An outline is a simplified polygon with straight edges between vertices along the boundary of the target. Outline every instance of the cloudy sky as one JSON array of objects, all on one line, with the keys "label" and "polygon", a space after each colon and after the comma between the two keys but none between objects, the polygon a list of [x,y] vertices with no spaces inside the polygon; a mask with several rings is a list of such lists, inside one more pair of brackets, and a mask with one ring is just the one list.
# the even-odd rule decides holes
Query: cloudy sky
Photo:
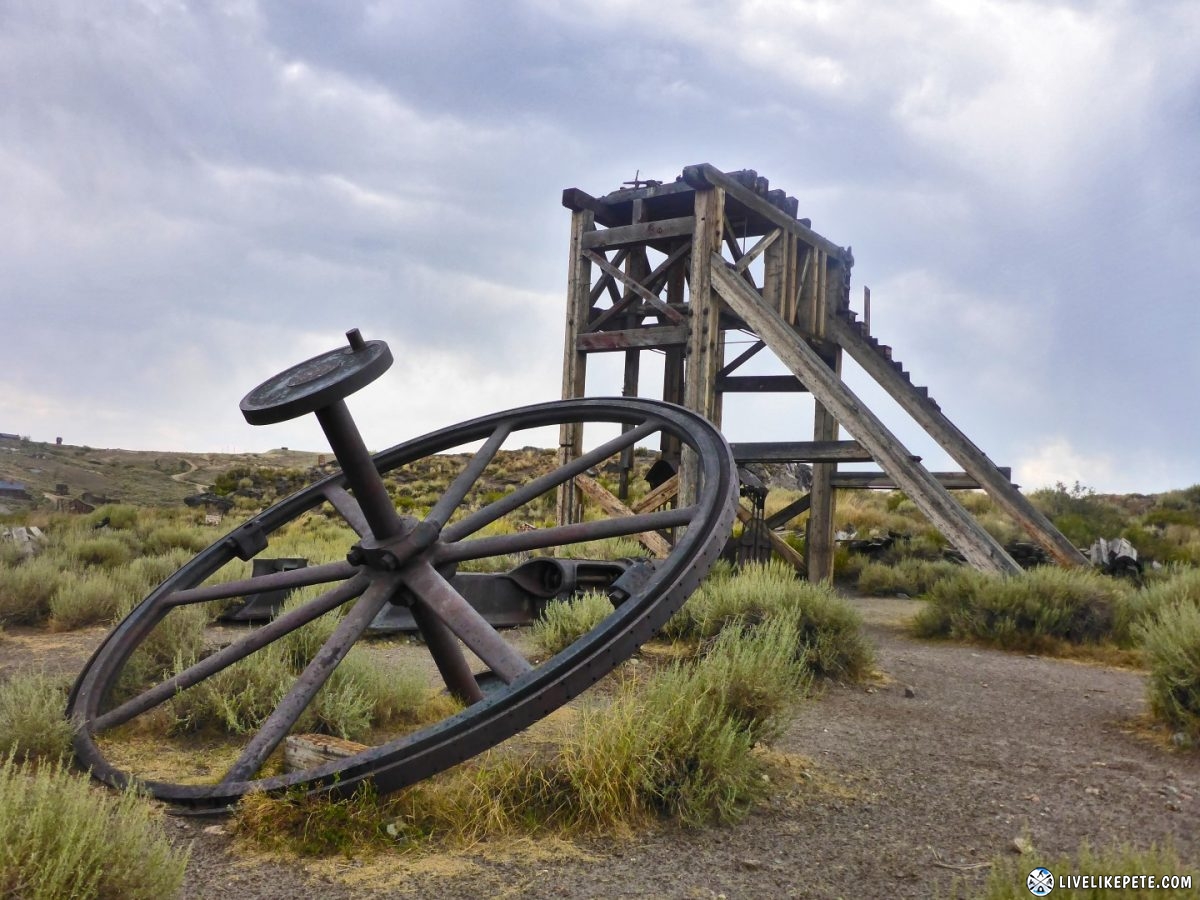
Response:
[{"label": "cloudy sky", "polygon": [[[855,250],[852,297],[872,288],[873,328],[966,433],[1028,488],[1076,479],[1099,490],[1158,491],[1200,482],[1200,419],[1195,414],[1200,365],[1200,5],[1191,0],[1122,2],[676,0],[371,2],[0,0],[0,195],[7,223],[0,249],[0,430],[101,447],[203,450],[323,449],[313,421],[251,428],[236,407],[250,387],[293,363],[338,345],[348,327],[390,342],[396,366],[349,403],[373,448],[479,414],[559,395],[568,219],[558,200],[564,186],[603,195],[636,174],[670,181],[689,163],[756,169],[794,196],[820,233]],[[807,439],[810,413],[758,402],[730,405],[726,427],[733,440]],[[934,467],[950,467],[907,420],[863,386],[889,425]],[[619,376],[597,365],[587,386],[594,395],[619,393]]]}]

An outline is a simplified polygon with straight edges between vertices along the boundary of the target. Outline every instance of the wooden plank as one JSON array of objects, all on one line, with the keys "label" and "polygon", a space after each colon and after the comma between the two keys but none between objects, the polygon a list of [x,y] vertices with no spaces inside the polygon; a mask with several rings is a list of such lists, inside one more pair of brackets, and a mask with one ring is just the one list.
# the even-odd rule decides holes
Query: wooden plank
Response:
[{"label": "wooden plank", "polygon": [[811,494],[807,494],[764,519],[766,526],[773,530],[780,529],[793,519],[810,509],[811,499]]},{"label": "wooden plank", "polygon": [[807,245],[819,248],[825,252],[840,259],[846,251],[776,207],[715,167],[708,163],[683,168],[682,179],[700,192],[709,187],[719,188],[727,192],[729,197],[768,221],[791,232]]},{"label": "wooden plank", "polygon": [[[874,471],[841,471],[834,476],[834,486],[840,488],[893,490],[900,489],[894,479],[884,472]],[[975,478],[964,472],[930,472],[929,474],[948,490],[965,490],[980,489],[981,485]],[[997,470],[1010,477],[1011,469],[1003,467]]]},{"label": "wooden plank", "polygon": [[734,267],[739,273],[744,272],[756,258],[784,234],[783,229],[775,229],[764,236],[738,259]]},{"label": "wooden plank", "polygon": [[636,514],[646,513],[658,509],[677,496],[679,485],[679,478],[677,474],[672,476],[647,494],[631,507],[632,511]]},{"label": "wooden plank", "polygon": [[[610,516],[619,517],[634,515],[633,511],[593,479],[586,475],[576,475],[574,481],[586,497],[595,503]],[[670,554],[671,548],[669,543],[660,535],[655,532],[646,532],[632,536],[657,557],[663,558]]]},{"label": "wooden plank", "polygon": [[632,246],[658,240],[692,234],[695,226],[694,216],[683,217],[638,223],[590,232],[584,239],[583,246],[586,249],[610,249]]},{"label": "wooden plank", "polygon": [[874,351],[864,338],[841,317],[834,317],[829,324],[829,333],[897,402],[979,485],[1000,507],[1062,566],[1083,566],[1089,564],[1086,558],[1064,535],[1011,484],[1009,475],[1003,474],[979,447],[974,444],[949,418],[932,404],[886,360]]},{"label": "wooden plank", "polygon": [[[613,287],[615,283],[611,275],[604,274],[592,288],[589,295],[589,304],[594,305],[605,291]],[[617,254],[612,261],[614,266],[619,266],[623,264],[628,253],[628,249],[622,249]]]},{"label": "wooden plank", "polygon": [[[586,353],[577,345],[580,332],[586,327],[590,309],[591,263],[582,256],[582,242],[584,235],[595,228],[594,211],[584,208],[572,214],[564,346],[564,362],[562,382],[562,399],[574,399],[584,396],[586,388]],[[583,423],[562,423],[560,427],[558,455],[558,465],[565,465],[582,453]],[[556,521],[559,526],[575,522],[578,505],[572,484],[568,481],[558,487],[556,505]]]},{"label": "wooden plank", "polygon": [[807,392],[806,387],[794,375],[758,375],[756,376],[718,376],[715,387],[718,392],[733,393],[774,392],[778,393],[797,392]]},{"label": "wooden plank", "polygon": [[[764,259],[762,298],[765,303],[781,315],[785,314],[787,273],[786,255],[788,241],[784,240],[772,243],[766,253]],[[783,234],[782,229],[777,229],[776,233]]]},{"label": "wooden plank", "polygon": [[[671,269],[677,262],[690,252],[690,243],[685,243],[672,251],[663,262],[658,265],[643,282],[647,289],[657,294],[669,280]],[[613,306],[591,321],[585,331],[597,331],[612,318],[624,311],[638,296],[632,292],[629,296],[616,299]],[[609,284],[613,283],[612,276],[606,274],[605,278],[609,279]],[[621,253],[617,258],[623,258]],[[673,301],[668,300],[668,306]]]},{"label": "wooden plank", "polygon": [[295,734],[286,736],[284,746],[284,770],[289,773],[311,769],[335,760],[344,759],[371,748],[366,745],[329,735],[317,734]]},{"label": "wooden plank", "polygon": [[737,463],[754,462],[870,462],[873,458],[858,441],[819,440],[799,442],[737,442],[730,445]]},{"label": "wooden plank", "polygon": [[761,341],[755,341],[732,361],[721,368],[718,372],[718,379],[722,377],[730,374],[766,347],[765,343]]},{"label": "wooden plank", "polygon": [[979,525],[919,463],[914,463],[908,450],[783,319],[732,273],[727,270],[722,259],[714,254],[711,261],[711,284],[793,373],[804,380],[816,400],[842,423],[968,561],[979,569],[1001,573],[1019,573],[1021,569],[988,532]]},{"label": "wooden plank", "polygon": [[600,255],[590,250],[584,250],[581,254],[630,289],[661,313],[665,318],[676,324],[683,322],[683,317],[680,312],[672,308],[651,291],[615,267]]},{"label": "wooden plank", "polygon": [[[765,534],[774,551],[799,572],[803,573],[807,571],[806,564],[803,556],[786,542],[783,538],[767,527]],[[737,517],[744,525],[753,520],[753,513],[743,505],[739,503],[736,512]]]},{"label": "wooden plank", "polygon": [[[667,347],[664,351],[663,376],[663,399],[670,403],[683,404],[686,345]],[[666,287],[667,301],[672,304],[681,304],[685,301],[686,281],[686,261],[673,267],[670,271]],[[677,436],[664,430],[660,438],[660,451],[661,457],[674,465],[677,469],[680,463],[682,443]]]},{"label": "wooden plank", "polygon": [[[724,261],[719,254],[724,228],[724,193],[719,189],[696,191],[694,196],[696,225],[690,261],[690,322],[685,374],[684,406],[710,420],[719,427],[720,417],[715,387],[716,375],[723,362],[720,320],[720,303],[712,288],[713,259],[720,260],[719,265],[724,269]],[[694,453],[685,447],[682,452],[680,475],[680,500],[685,507],[698,501],[699,472]],[[740,282],[747,292],[753,290]]]},{"label": "wooden plank", "polygon": [[616,214],[606,203],[577,188],[569,188],[563,190],[562,199],[562,205],[573,212],[582,212],[586,211],[591,212],[595,221],[606,227],[621,225],[620,219]]},{"label": "wooden plank", "polygon": [[[837,462],[816,462],[812,467],[812,482],[809,495],[810,511],[806,526],[806,559],[809,580],[833,582],[835,562],[835,525],[836,495],[832,482],[837,472]],[[814,405],[814,442],[836,442],[839,436],[839,424],[832,412],[818,400]],[[832,374],[841,384],[841,354],[839,349],[830,368]],[[825,360],[817,359],[823,364]]]},{"label": "wooden plank", "polygon": [[660,348],[687,344],[688,330],[685,325],[671,325],[669,326],[650,326],[626,330],[585,333],[577,335],[575,347],[582,352],[592,352],[621,351],[639,348]]}]

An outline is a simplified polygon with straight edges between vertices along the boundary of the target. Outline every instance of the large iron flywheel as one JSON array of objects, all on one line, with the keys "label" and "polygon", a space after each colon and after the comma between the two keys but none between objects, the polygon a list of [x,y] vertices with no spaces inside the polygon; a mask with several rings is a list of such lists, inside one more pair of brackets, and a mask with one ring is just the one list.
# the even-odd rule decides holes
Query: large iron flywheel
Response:
[{"label": "large iron flywheel", "polygon": [[[386,343],[364,340],[352,330],[349,345],[314,358],[263,383],[241,402],[250,424],[270,424],[314,412],[342,469],[270,507],[194,557],[145,598],[106,638],[80,674],[70,694],[67,713],[77,724],[76,759],[97,778],[117,788],[135,781],[161,800],[198,811],[223,809],[251,790],[349,793],[367,780],[383,793],[417,782],[492,747],[562,706],[627,659],[678,609],[708,571],[730,531],[738,487],[729,446],[714,425],[679,406],[641,399],[587,399],[546,403],[489,415],[402,443],[371,457],[343,400],[379,376],[392,364]],[[172,698],[334,609],[344,608],[338,626],[223,774],[206,784],[174,783],[120,767],[106,757],[102,735],[138,721]],[[376,619],[398,604],[408,609],[446,689],[464,704],[460,713],[342,759],[288,774],[264,774],[265,765],[345,656]],[[607,588],[614,612],[560,653],[535,665],[455,587],[457,566],[518,553],[547,553],[571,544],[674,528],[677,538],[666,558],[632,562]],[[484,536],[479,532],[610,458],[659,433],[674,436],[697,456],[699,477],[698,501],[685,507]],[[129,659],[179,607],[222,602],[267,591],[321,584],[329,587],[319,596],[249,631],[160,682],[126,698],[113,691]],[[487,502],[469,507],[463,502],[506,441],[520,448],[523,432],[567,423],[605,423],[615,436],[566,464]],[[270,556],[273,535],[290,522],[327,504],[360,536],[347,547],[346,560],[225,583],[204,583],[229,562]],[[423,518],[401,515],[390,499],[382,477],[422,459],[466,446],[478,447]]]}]

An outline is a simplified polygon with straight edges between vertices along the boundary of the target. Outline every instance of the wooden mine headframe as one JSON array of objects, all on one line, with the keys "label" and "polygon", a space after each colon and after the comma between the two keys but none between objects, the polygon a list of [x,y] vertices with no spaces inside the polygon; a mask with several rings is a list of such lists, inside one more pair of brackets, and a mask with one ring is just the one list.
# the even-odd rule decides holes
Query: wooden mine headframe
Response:
[{"label": "wooden mine headframe", "polygon": [[[588,355],[599,352],[624,353],[624,396],[638,395],[640,353],[651,349],[664,351],[663,398],[698,412],[719,426],[725,393],[809,391],[816,402],[811,440],[733,444],[737,462],[804,462],[812,464],[813,482],[809,495],[767,521],[776,528],[808,510],[806,571],[813,581],[833,577],[835,489],[840,486],[888,486],[902,489],[974,567],[999,572],[1019,571],[1017,563],[947,491],[952,487],[981,487],[1061,565],[1083,565],[1086,559],[1011,483],[1009,478],[944,415],[925,387],[914,386],[905,370],[848,307],[852,253],[812,230],[810,220],[797,218],[798,202],[750,170],[726,173],[706,164],[687,167],[674,183],[638,182],[597,199],[578,189],[564,190],[563,203],[572,213],[562,398],[584,397]],[[929,473],[841,379],[842,354],[847,353],[964,469],[958,473]],[[664,437],[661,456],[679,468],[678,493],[684,504],[694,497],[696,472],[687,452]],[[558,496],[559,524],[578,520],[578,490],[596,496],[598,486],[589,481],[564,485]],[[792,373],[781,376],[739,376],[737,369],[766,348]],[[582,454],[582,426],[563,425],[560,436],[561,462]],[[727,360],[726,334],[735,329],[754,338],[745,351]],[[838,472],[838,463],[876,461],[882,473]],[[631,459],[623,461],[619,494],[625,498]],[[761,256],[761,286],[749,267]],[[839,440],[839,425],[855,439]],[[786,543],[771,542],[786,555]]]}]

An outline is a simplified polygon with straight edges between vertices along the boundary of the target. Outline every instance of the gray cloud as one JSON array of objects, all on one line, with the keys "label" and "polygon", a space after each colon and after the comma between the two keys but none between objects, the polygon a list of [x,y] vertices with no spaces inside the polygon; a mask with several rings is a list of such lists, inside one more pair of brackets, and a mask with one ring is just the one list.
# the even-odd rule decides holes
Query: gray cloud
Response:
[{"label": "gray cloud", "polygon": [[[0,429],[99,445],[210,448],[320,445],[307,424],[252,431],[240,423],[235,401],[261,377],[330,345],[351,325],[392,342],[398,367],[362,404],[376,446],[460,418],[557,394],[567,225],[557,194],[568,185],[603,194],[634,174],[671,179],[688,163],[756,168],[798,198],[820,232],[856,250],[855,284],[874,288],[876,330],[988,453],[1039,478],[1078,477],[1112,489],[1161,489],[1200,481],[1189,450],[1200,438],[1191,398],[1197,363],[1200,190],[1192,170],[1200,152],[1200,13],[1192,3],[1054,3],[875,4],[558,2],[409,4],[237,2],[201,4],[132,1],[101,6],[51,2],[0,7],[0,193],[12,224],[0,250],[6,364],[0,374]],[[752,402],[729,425],[763,439],[801,436]],[[903,422],[896,429],[921,452],[936,456]],[[598,394],[620,387],[598,375],[589,386]]]}]

